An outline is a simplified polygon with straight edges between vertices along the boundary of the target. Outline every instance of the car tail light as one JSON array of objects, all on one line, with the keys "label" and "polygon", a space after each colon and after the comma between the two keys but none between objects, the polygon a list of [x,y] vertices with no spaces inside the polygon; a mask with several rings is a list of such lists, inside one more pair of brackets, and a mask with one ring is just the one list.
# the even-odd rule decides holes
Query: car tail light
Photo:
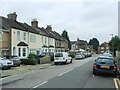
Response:
[{"label": "car tail light", "polygon": [[113,70],[117,71],[117,65],[116,67],[115,65]]},{"label": "car tail light", "polygon": [[96,69],[97,69],[97,68],[96,64],[93,64],[93,68]]}]

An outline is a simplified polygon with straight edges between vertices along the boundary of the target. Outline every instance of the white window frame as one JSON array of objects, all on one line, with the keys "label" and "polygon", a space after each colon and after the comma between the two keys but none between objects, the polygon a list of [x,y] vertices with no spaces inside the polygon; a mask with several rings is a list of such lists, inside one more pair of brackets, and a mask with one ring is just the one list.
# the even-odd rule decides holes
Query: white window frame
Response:
[{"label": "white window frame", "polygon": [[23,32],[23,40],[27,40],[27,36],[26,32]]},{"label": "white window frame", "polygon": [[30,42],[36,42],[36,36],[34,35],[30,35]]},{"label": "white window frame", "polygon": [[20,31],[17,31],[17,40],[20,41]]}]

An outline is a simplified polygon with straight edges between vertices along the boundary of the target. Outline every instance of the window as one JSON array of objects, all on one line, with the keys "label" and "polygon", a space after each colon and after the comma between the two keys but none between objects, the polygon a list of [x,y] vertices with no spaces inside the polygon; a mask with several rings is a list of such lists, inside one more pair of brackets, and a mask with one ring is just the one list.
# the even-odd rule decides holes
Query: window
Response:
[{"label": "window", "polygon": [[42,44],[43,42],[43,35],[42,37]]},{"label": "window", "polygon": [[36,38],[35,35],[30,35],[30,42],[36,42]]},{"label": "window", "polygon": [[18,48],[18,55],[20,58],[21,54],[21,48]]},{"label": "window", "polygon": [[17,31],[17,40],[20,41],[20,31]]},{"label": "window", "polygon": [[23,35],[23,40],[26,40],[26,32],[24,32]]},{"label": "window", "polygon": [[46,36],[45,39],[45,45],[47,41],[46,40]]},{"label": "window", "polygon": [[45,49],[45,52],[47,52],[47,49]]},{"label": "window", "polygon": [[23,56],[26,56],[26,48],[23,48]]}]

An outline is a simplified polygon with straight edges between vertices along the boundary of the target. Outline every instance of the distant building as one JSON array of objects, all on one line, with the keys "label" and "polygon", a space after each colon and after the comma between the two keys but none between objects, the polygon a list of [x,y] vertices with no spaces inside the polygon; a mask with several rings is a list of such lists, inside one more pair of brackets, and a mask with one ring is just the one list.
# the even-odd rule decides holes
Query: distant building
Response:
[{"label": "distant building", "polygon": [[80,41],[78,37],[77,40],[78,41],[72,41],[71,44],[71,50],[78,50],[82,49],[87,50],[88,48],[87,41],[81,40]]},{"label": "distant building", "polygon": [[102,43],[98,49],[99,54],[100,53],[103,53],[107,51],[109,51],[109,43],[105,42],[103,43]]}]

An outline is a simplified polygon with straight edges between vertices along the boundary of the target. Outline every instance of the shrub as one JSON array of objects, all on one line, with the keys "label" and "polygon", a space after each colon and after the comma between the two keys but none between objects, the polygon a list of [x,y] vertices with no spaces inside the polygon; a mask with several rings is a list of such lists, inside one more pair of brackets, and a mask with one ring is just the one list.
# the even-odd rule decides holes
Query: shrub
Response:
[{"label": "shrub", "polygon": [[35,59],[27,58],[25,59],[21,59],[21,64],[30,65],[35,65],[39,62]]}]

